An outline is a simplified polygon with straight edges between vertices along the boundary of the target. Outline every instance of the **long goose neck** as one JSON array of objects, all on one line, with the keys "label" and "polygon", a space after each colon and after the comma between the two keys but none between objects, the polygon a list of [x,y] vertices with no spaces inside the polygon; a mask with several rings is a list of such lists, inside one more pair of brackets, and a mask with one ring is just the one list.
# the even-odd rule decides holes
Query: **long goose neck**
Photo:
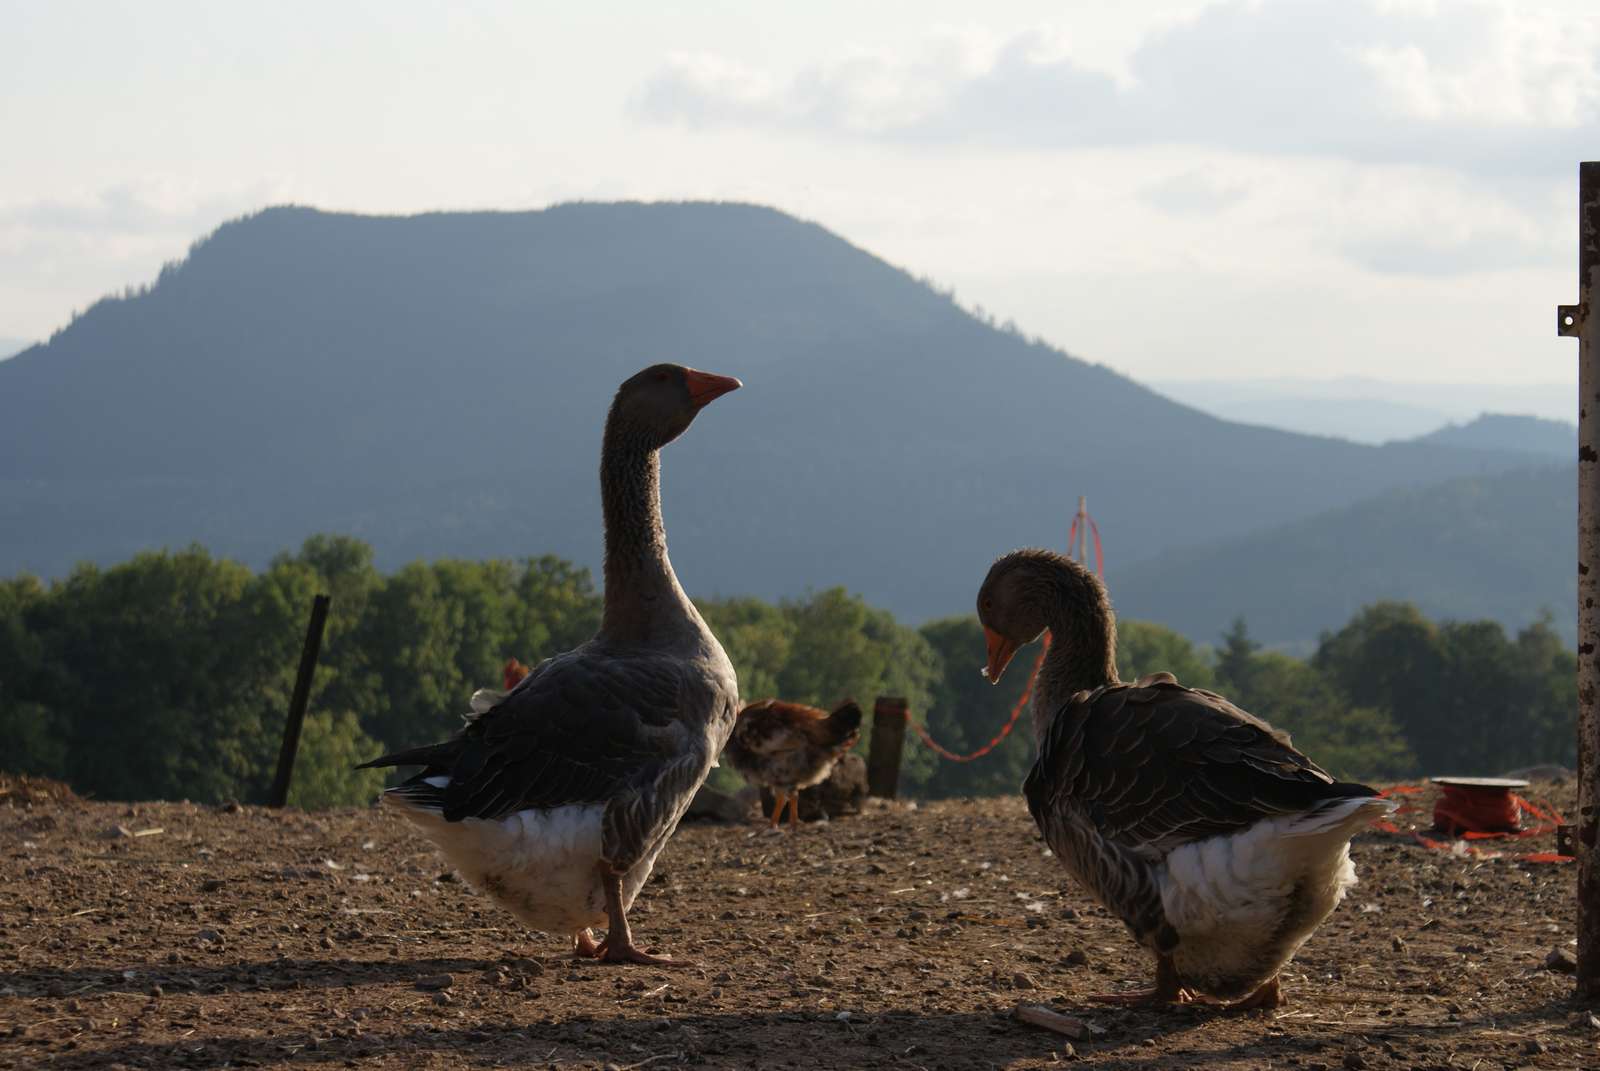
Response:
[{"label": "long goose neck", "polygon": [[643,434],[618,420],[614,412],[606,424],[601,461],[601,494],[605,532],[604,603],[601,636],[618,643],[647,643],[664,622],[681,615],[687,602],[669,561],[660,504],[660,452]]},{"label": "long goose neck", "polygon": [[1032,709],[1036,737],[1041,740],[1056,710],[1076,693],[1119,682],[1116,664],[1116,631],[1114,614],[1102,583],[1075,563],[1061,566],[1047,590],[1044,611],[1051,642],[1036,683]]}]

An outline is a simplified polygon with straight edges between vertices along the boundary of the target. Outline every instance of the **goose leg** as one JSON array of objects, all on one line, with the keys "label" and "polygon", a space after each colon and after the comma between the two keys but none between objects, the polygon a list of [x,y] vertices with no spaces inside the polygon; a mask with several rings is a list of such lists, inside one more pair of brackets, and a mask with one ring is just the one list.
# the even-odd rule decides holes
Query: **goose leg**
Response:
[{"label": "goose leg", "polygon": [[769,828],[773,829],[777,829],[786,801],[786,795],[782,790],[774,789],[774,795],[776,800],[776,804],[770,820]]},{"label": "goose leg", "polygon": [[1175,966],[1169,956],[1162,955],[1157,957],[1156,985],[1153,989],[1129,993],[1101,994],[1090,995],[1087,999],[1097,1002],[1128,1005],[1180,1004],[1193,1003],[1200,999],[1195,993],[1181,985]]},{"label": "goose leg", "polygon": [[639,949],[633,943],[631,931],[622,902],[622,874],[602,862],[597,868],[606,899],[609,926],[607,936],[597,949],[597,957],[601,962],[616,963],[630,963],[668,967],[693,966],[692,962],[656,956]]},{"label": "goose leg", "polygon": [[795,793],[789,797],[789,823],[791,831],[798,830],[798,792]]},{"label": "goose leg", "polygon": [[574,935],[573,959],[580,959],[595,958],[599,953],[599,946],[595,941],[590,930],[585,928]]}]

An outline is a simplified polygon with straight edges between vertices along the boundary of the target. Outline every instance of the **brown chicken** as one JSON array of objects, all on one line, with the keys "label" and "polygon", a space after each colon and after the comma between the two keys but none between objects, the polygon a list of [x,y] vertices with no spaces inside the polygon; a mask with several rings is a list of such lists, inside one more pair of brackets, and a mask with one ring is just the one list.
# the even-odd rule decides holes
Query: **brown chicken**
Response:
[{"label": "brown chicken", "polygon": [[741,710],[723,755],[749,783],[770,788],[777,800],[769,825],[777,827],[786,803],[790,809],[790,828],[798,826],[798,790],[821,783],[858,739],[862,713],[855,700],[847,700],[831,713],[797,703],[768,699],[749,704]]}]

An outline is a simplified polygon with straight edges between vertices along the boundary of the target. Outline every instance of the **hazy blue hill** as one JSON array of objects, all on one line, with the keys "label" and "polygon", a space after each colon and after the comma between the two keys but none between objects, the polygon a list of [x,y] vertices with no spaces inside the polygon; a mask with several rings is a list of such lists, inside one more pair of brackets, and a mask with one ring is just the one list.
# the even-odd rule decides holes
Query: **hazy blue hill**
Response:
[{"label": "hazy blue hill", "polygon": [[1421,437],[1419,441],[1440,445],[1476,449],[1524,451],[1568,460],[1575,457],[1577,448],[1577,427],[1571,423],[1523,415],[1484,413],[1473,420],[1460,425],[1452,423]]},{"label": "hazy blue hill", "polygon": [[1214,643],[1233,617],[1243,614],[1254,634],[1284,645],[1309,645],[1323,629],[1337,629],[1363,605],[1383,598],[1415,601],[1429,617],[1453,619],[1495,618],[1513,627],[1528,624],[1546,607],[1569,643],[1573,641],[1576,592],[1576,470],[1561,465],[1464,478],[1425,488],[1395,490],[1346,507],[1207,548],[1170,553],[1121,572],[1112,584],[1119,612],[1163,621],[1198,640]]},{"label": "hazy blue hill", "polygon": [[220,228],[141,295],[101,301],[46,343],[0,364],[0,570],[59,574],[80,558],[116,560],[144,546],[199,542],[256,563],[316,530],[344,531],[371,541],[386,566],[421,556],[559,553],[595,565],[599,555],[596,467],[601,421],[614,385],[646,363],[667,358],[743,377],[748,388],[716,404],[667,456],[665,497],[675,563],[691,591],[780,595],[840,582],[912,619],[965,610],[991,557],[1018,544],[1062,542],[1076,495],[1088,494],[1115,566],[1288,522],[1386,491],[1526,464],[1526,456],[1413,442],[1375,447],[1228,423],[1170,401],[1119,375],[979,322],[936,291],[817,226],[759,207],[721,204],[573,204],[540,212],[364,217],[278,207]]}]

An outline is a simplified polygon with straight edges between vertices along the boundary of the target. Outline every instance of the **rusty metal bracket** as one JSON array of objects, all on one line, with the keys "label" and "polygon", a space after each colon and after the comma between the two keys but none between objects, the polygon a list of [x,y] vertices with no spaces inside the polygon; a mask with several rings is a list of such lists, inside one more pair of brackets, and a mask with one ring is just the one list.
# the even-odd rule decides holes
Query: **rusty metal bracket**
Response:
[{"label": "rusty metal bracket", "polygon": [[1583,304],[1576,305],[1558,305],[1557,309],[1558,317],[1558,335],[1564,337],[1580,337],[1586,317],[1587,311]]}]

